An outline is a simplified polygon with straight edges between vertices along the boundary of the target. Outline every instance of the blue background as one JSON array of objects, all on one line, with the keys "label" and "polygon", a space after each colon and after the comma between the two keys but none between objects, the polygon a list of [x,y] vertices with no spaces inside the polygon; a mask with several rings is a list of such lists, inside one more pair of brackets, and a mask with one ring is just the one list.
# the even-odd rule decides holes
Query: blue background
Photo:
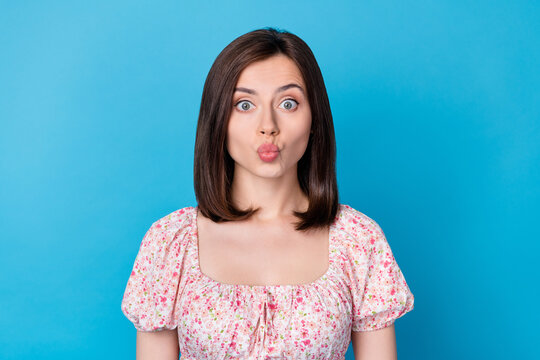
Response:
[{"label": "blue background", "polygon": [[[395,322],[399,359],[497,359],[538,357],[540,166],[540,5],[533,1],[375,1],[278,1],[259,3],[251,1],[204,2],[140,1],[2,1],[0,5],[0,218],[2,249],[0,253],[0,359],[129,359],[135,356],[135,329],[120,311],[121,299],[142,237],[153,221],[181,207],[195,205],[192,177],[195,131],[204,80],[216,56],[234,38],[257,28],[272,26],[293,32],[305,40],[312,49],[323,72],[333,112],[338,148],[337,169],[341,200],[377,221],[384,231],[415,298],[415,309]],[[354,359],[351,346],[346,358]]]}]

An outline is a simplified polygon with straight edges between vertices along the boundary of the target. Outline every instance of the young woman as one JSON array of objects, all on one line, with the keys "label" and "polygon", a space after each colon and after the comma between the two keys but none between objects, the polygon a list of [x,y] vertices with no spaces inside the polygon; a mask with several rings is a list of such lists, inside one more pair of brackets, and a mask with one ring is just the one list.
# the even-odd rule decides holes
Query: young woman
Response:
[{"label": "young woman", "polygon": [[122,300],[122,311],[137,329],[137,359],[177,359],[180,352],[184,360],[225,359],[343,359],[351,341],[356,359],[396,359],[394,321],[413,309],[414,298],[394,257],[383,232],[376,222],[361,212],[339,202],[335,168],[336,150],[332,117],[323,78],[314,56],[306,43],[292,33],[266,28],[253,31],[237,38],[220,53],[209,72],[203,91],[195,145],[194,181],[197,206],[181,208],[155,221],[144,236]]}]

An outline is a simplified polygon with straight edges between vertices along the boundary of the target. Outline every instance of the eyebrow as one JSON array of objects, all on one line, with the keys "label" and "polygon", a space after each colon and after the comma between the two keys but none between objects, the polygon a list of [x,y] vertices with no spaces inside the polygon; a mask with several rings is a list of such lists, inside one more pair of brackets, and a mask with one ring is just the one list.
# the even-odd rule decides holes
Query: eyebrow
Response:
[{"label": "eyebrow", "polygon": [[[290,83],[288,84],[280,87],[273,93],[275,94],[279,93],[291,88],[298,88],[305,95],[304,89],[299,85],[295,83]],[[236,91],[234,92],[239,91],[254,95],[257,95],[257,92],[255,90],[242,87],[238,87],[233,90]]]}]

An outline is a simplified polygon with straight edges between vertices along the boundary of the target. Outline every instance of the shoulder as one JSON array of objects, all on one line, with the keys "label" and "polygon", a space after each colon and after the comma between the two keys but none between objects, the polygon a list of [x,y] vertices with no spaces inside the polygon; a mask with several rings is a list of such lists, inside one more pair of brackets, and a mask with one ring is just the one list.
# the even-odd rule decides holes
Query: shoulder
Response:
[{"label": "shoulder", "polygon": [[183,238],[177,235],[188,233],[192,228],[192,225],[196,214],[197,208],[192,206],[187,206],[171,212],[159,218],[152,223],[145,236],[144,242],[166,242],[169,240]]},{"label": "shoulder", "polygon": [[176,210],[171,212],[166,215],[159,218],[152,223],[151,227],[157,230],[164,231],[171,231],[186,227],[190,225],[194,217],[196,211],[196,207],[191,206],[187,206]]},{"label": "shoulder", "polygon": [[122,302],[122,310],[128,319],[133,322],[138,331],[155,331],[163,329],[171,330],[177,327],[178,321],[178,314],[176,310],[176,300],[179,289],[187,277],[182,275],[185,268],[186,251],[192,229],[191,225],[196,208],[192,207],[185,207],[169,213],[155,220],[145,234],[136,257],[126,288]]},{"label": "shoulder", "polygon": [[347,235],[356,242],[364,240],[372,240],[379,237],[384,237],[384,233],[378,223],[373,219],[362,212],[346,204],[340,204],[340,211],[339,211],[336,224],[338,228],[343,234]]}]

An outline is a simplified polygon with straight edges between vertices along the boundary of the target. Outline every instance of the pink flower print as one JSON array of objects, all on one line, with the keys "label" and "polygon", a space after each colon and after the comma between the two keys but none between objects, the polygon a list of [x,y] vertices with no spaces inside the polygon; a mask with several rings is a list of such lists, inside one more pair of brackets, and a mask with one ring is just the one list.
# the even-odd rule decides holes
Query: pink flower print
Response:
[{"label": "pink flower print", "polygon": [[[229,360],[240,360],[240,354],[250,354],[263,360],[270,360],[279,357],[277,353],[289,359],[344,359],[348,344],[348,336],[331,336],[331,334],[346,334],[352,314],[355,327],[361,330],[372,329],[388,319],[394,319],[412,308],[412,296],[407,292],[407,303],[402,298],[406,284],[385,242],[383,235],[375,223],[347,208],[335,218],[333,240],[338,248],[331,252],[333,265],[347,271],[329,272],[329,281],[308,285],[276,289],[284,291],[252,291],[245,286],[207,286],[207,279],[198,275],[196,264],[189,257],[196,249],[197,224],[194,222],[196,207],[184,209],[155,223],[142,245],[126,291],[124,311],[141,326],[148,330],[157,330],[173,324],[173,319],[178,320],[178,338],[182,349],[190,349],[183,356],[187,359],[211,358],[210,354],[221,354]],[[252,337],[259,341],[260,351],[254,351]],[[330,296],[335,302],[324,302],[318,295]],[[351,305],[350,300],[354,306],[353,314],[345,309],[344,304]],[[287,350],[281,354],[282,342],[288,342]],[[374,309],[388,311],[379,315]]]}]

